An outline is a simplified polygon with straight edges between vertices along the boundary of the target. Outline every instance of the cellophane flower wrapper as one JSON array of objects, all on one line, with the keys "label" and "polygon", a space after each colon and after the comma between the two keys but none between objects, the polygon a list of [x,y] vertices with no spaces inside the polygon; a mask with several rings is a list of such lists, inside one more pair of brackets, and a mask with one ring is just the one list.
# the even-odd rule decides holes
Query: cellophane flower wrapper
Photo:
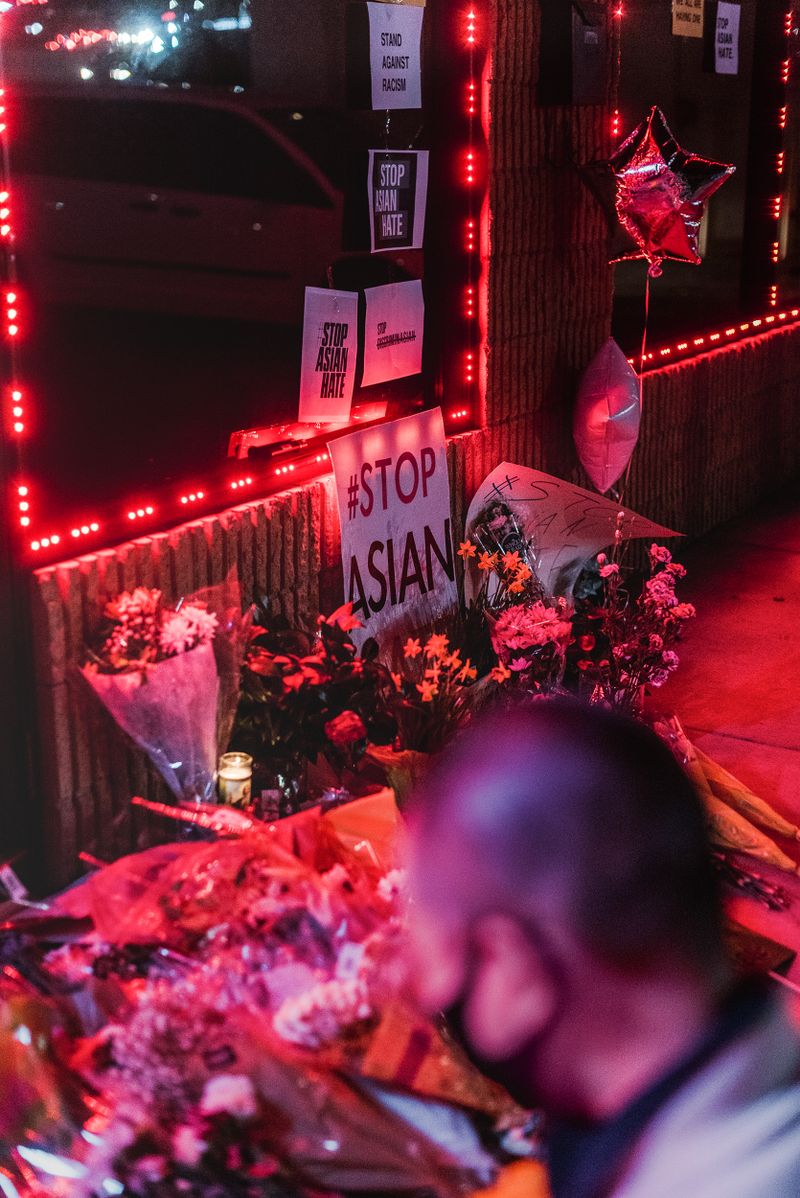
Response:
[{"label": "cellophane flower wrapper", "polygon": [[186,596],[186,604],[203,604],[216,616],[217,626],[212,641],[140,669],[116,673],[101,673],[92,664],[82,668],[84,677],[121,729],[144,751],[178,801],[211,801],[214,795],[216,764],[230,737],[238,696],[240,671],[244,650],[245,618],[241,617],[238,583],[230,582]]},{"label": "cellophane flower wrapper", "polygon": [[36,993],[21,979],[17,982],[0,981],[0,1193],[15,1198],[51,1198],[72,1194],[75,1183],[87,1175],[90,1145],[82,1133],[92,1116],[90,1092],[58,1056],[57,1045],[68,1038],[61,1013],[55,1001]]},{"label": "cellophane flower wrapper", "polygon": [[[41,961],[68,1012],[73,1038],[64,1055],[75,1076],[103,1108],[87,1123],[91,1152],[78,1127],[75,1150],[81,1173],[44,1192],[76,1198],[100,1197],[109,1178],[126,1198],[253,1198],[324,1191],[427,1192],[445,1197],[470,1192],[490,1180],[496,1165],[476,1136],[470,1109],[492,1121],[503,1106],[494,1088],[466,1065],[432,1025],[393,1000],[402,920],[403,874],[397,867],[397,811],[388,789],[322,815],[319,810],[215,840],[157,846],[100,870],[53,902],[52,917],[89,928],[58,949],[46,948]],[[223,1092],[235,1099],[220,1114],[218,1098]]]}]

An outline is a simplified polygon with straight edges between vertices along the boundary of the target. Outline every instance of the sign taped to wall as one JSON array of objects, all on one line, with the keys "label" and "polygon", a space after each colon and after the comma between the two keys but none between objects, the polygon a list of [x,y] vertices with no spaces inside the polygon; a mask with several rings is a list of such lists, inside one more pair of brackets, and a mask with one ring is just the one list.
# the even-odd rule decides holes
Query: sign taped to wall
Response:
[{"label": "sign taped to wall", "polygon": [[364,626],[353,634],[359,646],[367,637],[378,637],[389,654],[393,640],[429,624],[456,604],[457,596],[445,435],[441,409],[436,408],[345,436],[330,443],[341,528],[345,596]]},{"label": "sign taped to wall", "polygon": [[421,372],[424,331],[424,301],[422,284],[419,279],[365,289],[366,307],[363,375],[361,385],[365,387],[401,378]]},{"label": "sign taped to wall", "polygon": [[704,0],[672,0],[672,34],[678,36],[698,38],[703,38],[704,20]]},{"label": "sign taped to wall", "polygon": [[302,423],[345,422],[349,419],[354,385],[358,339],[358,293],[307,287],[305,294],[299,409],[298,418]]},{"label": "sign taped to wall", "polygon": [[428,151],[407,151],[369,150],[368,195],[372,253],[402,249],[422,249],[425,227],[427,197],[429,156]]},{"label": "sign taped to wall", "polygon": [[368,2],[372,108],[376,110],[422,108],[421,53],[421,40],[424,8],[416,5],[391,4]]}]

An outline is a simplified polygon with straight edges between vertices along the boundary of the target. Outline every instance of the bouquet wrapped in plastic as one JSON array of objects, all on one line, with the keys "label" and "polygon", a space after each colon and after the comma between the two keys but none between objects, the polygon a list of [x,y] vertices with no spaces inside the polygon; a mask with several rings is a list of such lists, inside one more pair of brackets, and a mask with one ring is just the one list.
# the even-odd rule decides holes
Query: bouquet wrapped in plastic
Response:
[{"label": "bouquet wrapped in plastic", "polygon": [[140,587],[121,594],[105,608],[109,623],[97,651],[90,654],[82,672],[90,686],[121,728],[146,753],[178,801],[210,801],[213,796],[217,758],[230,737],[239,691],[239,676],[244,650],[245,622],[241,616],[238,584],[230,582],[192,594],[170,607],[159,590]]},{"label": "bouquet wrapped in plastic", "polygon": [[[0,1128],[0,1179],[13,1179],[13,1198],[101,1198],[308,1198],[328,1194],[424,1192],[444,1198],[470,1193],[493,1179],[498,1160],[480,1136],[513,1109],[506,1095],[480,1076],[434,1026],[398,1001],[398,947],[403,925],[403,874],[396,866],[398,812],[387,790],[325,813],[318,809],[269,825],[254,820],[212,842],[164,844],[106,866],[57,899],[48,912],[28,916],[5,929],[23,969],[31,953],[30,985],[61,1021],[42,1075],[35,1057],[44,1042],[31,1025],[30,1038],[13,1023],[19,1053],[36,1065],[35,1086],[13,1127]],[[38,1094],[51,1114],[44,1121],[34,1107]]]}]

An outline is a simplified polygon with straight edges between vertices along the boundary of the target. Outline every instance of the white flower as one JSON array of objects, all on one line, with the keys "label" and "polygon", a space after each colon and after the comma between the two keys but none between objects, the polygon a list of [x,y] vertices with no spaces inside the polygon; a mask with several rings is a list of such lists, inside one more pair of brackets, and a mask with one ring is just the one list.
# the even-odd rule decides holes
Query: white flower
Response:
[{"label": "white flower", "polygon": [[162,623],[159,638],[161,650],[167,655],[178,655],[209,642],[213,639],[218,623],[216,615],[197,605],[185,604],[180,608],[166,615]]},{"label": "white flower", "polygon": [[377,886],[378,896],[387,903],[394,903],[404,896],[407,884],[407,876],[405,871],[400,869],[393,869],[380,879]]},{"label": "white flower", "polygon": [[191,624],[182,613],[176,612],[167,616],[162,624],[159,639],[161,648],[164,653],[170,655],[177,655],[185,652],[194,646],[194,632]]},{"label": "white flower", "polygon": [[201,1114],[208,1116],[220,1113],[226,1113],[238,1119],[252,1119],[257,1113],[257,1099],[253,1085],[249,1078],[243,1075],[224,1074],[211,1078],[205,1085],[200,1104]]},{"label": "white flower", "polygon": [[217,616],[202,606],[190,604],[185,604],[180,608],[180,612],[192,625],[197,644],[204,644],[210,642],[214,637],[218,624]]},{"label": "white flower", "polygon": [[182,1164],[189,1166],[196,1166],[208,1147],[208,1143],[199,1136],[196,1129],[189,1125],[182,1125],[176,1129],[173,1136],[172,1145],[174,1156]]},{"label": "white flower", "polygon": [[366,984],[362,978],[335,980],[318,984],[298,997],[285,999],[273,1017],[274,1031],[285,1040],[310,1048],[318,1048],[335,1040],[347,1028],[355,1023],[369,1018],[373,1013]]}]

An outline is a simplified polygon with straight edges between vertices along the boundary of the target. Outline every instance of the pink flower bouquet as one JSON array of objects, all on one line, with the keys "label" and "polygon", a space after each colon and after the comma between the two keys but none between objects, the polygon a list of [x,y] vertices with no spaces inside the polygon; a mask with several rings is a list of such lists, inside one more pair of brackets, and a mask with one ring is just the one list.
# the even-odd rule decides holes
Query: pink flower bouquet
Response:
[{"label": "pink flower bouquet", "polygon": [[539,600],[507,607],[495,616],[487,612],[493,648],[498,658],[498,666],[491,672],[496,681],[502,682],[515,677],[525,686],[537,692],[550,691],[561,682],[572,631],[570,612],[564,600],[556,599],[549,603]]},{"label": "pink flower bouquet", "polygon": [[225,584],[187,598],[170,607],[159,590],[140,587],[120,595],[105,608],[110,624],[98,651],[90,655],[81,672],[121,729],[145,752],[178,800],[208,801],[213,799],[216,760],[229,738],[237,700],[239,673],[243,652],[243,628],[237,584]]}]

